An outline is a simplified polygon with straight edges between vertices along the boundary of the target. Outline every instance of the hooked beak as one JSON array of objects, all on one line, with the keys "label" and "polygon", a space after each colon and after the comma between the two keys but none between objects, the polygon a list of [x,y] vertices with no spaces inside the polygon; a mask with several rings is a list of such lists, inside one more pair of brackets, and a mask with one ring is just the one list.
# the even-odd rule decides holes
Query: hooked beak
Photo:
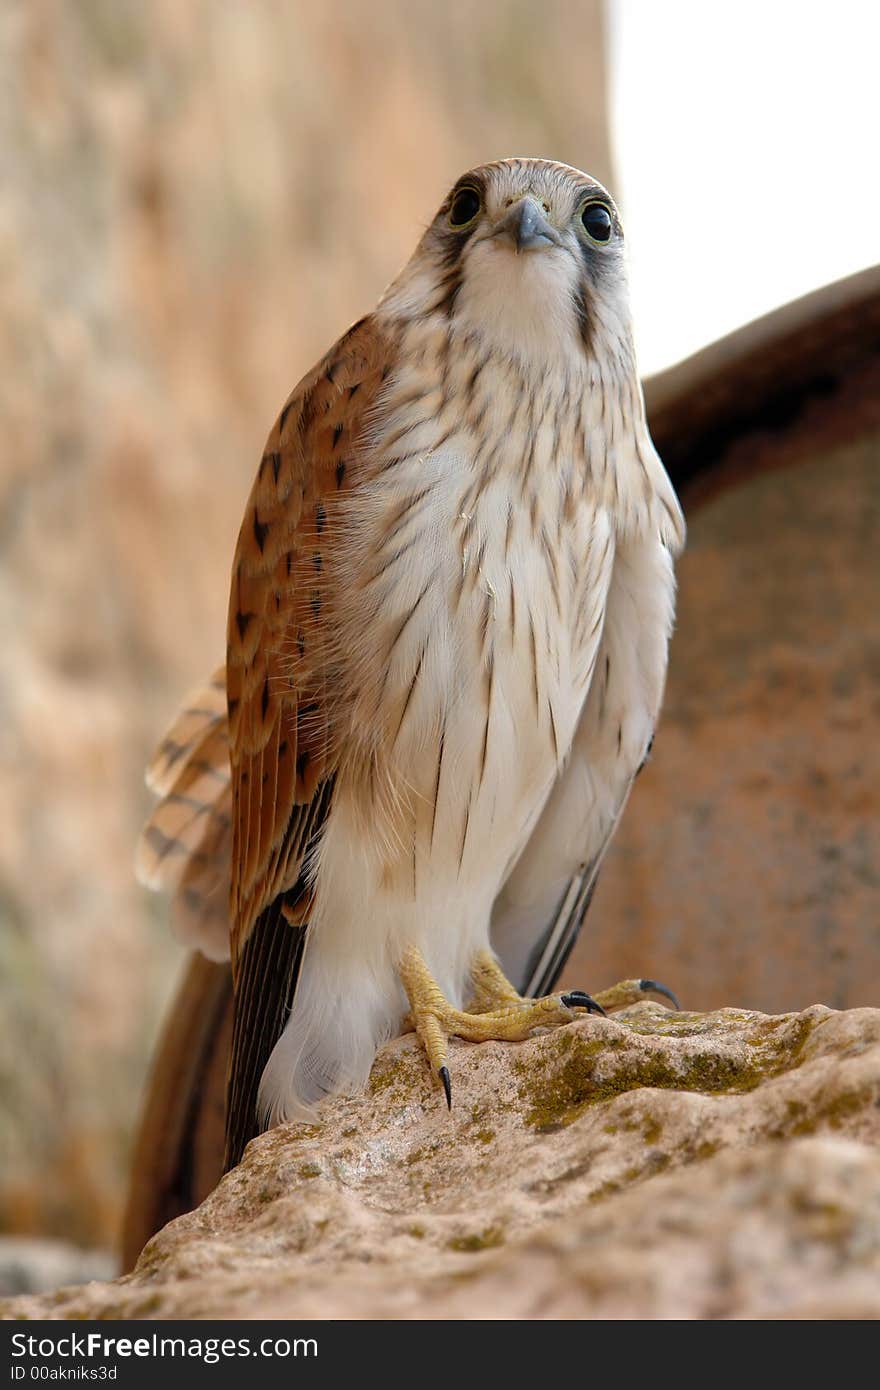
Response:
[{"label": "hooked beak", "polygon": [[518,253],[525,251],[542,249],[552,245],[559,245],[561,240],[558,234],[544,216],[538,204],[531,197],[525,197],[512,206],[496,229],[494,236],[506,236],[512,241]]}]

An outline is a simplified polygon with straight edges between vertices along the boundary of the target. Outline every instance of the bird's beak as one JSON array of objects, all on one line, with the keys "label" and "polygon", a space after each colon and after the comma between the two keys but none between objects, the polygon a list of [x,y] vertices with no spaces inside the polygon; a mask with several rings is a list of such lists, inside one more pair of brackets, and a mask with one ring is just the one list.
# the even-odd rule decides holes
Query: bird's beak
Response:
[{"label": "bird's beak", "polygon": [[505,236],[513,242],[517,252],[542,249],[552,245],[560,245],[560,236],[546,219],[538,204],[531,197],[525,197],[512,206],[498,225],[493,235],[500,237]]}]

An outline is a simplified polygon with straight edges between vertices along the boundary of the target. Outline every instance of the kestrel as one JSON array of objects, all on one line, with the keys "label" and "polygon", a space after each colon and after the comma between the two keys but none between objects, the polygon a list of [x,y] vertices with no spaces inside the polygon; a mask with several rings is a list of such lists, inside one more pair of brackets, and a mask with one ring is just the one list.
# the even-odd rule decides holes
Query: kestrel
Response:
[{"label": "kestrel", "polygon": [[162,797],[141,841],[139,872],[151,886],[173,887],[180,934],[217,959],[231,952],[235,1008],[227,1103],[227,1165],[234,1165],[258,1128],[311,1115],[322,1097],[364,1084],[379,1044],[412,1025],[450,1099],[447,1038],[521,1040],[537,1027],[571,1022],[579,1009],[620,1006],[656,986],[631,980],[596,997],[551,992],[581,926],[601,860],[652,740],[663,691],[674,606],[673,557],[684,543],[683,513],[649,435],[634,355],[620,218],[608,191],[574,168],[545,160],[509,159],[474,169],[455,183],[407,264],[370,314],[355,324],[291,393],[269,436],[244,516],[233,563],[226,666],[185,708],[155,757],[147,778]]}]

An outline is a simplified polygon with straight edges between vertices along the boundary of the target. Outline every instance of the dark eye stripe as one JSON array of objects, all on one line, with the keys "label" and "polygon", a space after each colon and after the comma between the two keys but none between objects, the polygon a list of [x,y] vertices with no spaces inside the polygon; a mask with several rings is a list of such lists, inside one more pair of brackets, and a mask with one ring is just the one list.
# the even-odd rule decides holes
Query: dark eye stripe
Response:
[{"label": "dark eye stripe", "polygon": [[450,215],[456,199],[465,189],[472,190],[479,199],[480,207],[484,205],[485,193],[482,181],[470,176],[467,181],[454,188],[441,208],[436,221],[437,247],[440,267],[445,277],[444,292],[442,304],[446,312],[451,314],[461,283],[461,260],[463,253],[479,223],[477,218],[460,227],[451,224]]}]

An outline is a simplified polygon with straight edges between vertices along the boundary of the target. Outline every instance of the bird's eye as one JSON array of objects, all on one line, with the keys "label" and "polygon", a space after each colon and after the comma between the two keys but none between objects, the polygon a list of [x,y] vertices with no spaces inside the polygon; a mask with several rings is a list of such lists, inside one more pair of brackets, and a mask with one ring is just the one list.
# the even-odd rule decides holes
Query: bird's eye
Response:
[{"label": "bird's eye", "polygon": [[613,227],[613,220],[611,212],[606,204],[599,202],[590,202],[584,208],[580,217],[585,230],[591,239],[600,244],[606,244],[611,238]]},{"label": "bird's eye", "polygon": [[449,214],[449,223],[451,227],[458,229],[464,228],[472,222],[478,214],[481,208],[481,199],[479,194],[473,187],[465,186],[455,194]]}]

